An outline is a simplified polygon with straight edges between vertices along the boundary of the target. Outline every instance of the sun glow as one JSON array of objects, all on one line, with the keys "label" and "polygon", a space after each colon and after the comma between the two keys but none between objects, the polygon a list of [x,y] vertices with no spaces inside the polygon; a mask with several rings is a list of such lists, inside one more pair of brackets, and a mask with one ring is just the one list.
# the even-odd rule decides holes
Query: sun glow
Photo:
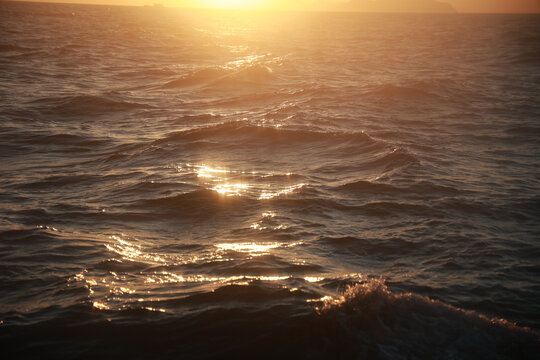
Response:
[{"label": "sun glow", "polygon": [[262,8],[264,1],[262,0],[205,0],[204,3],[206,7],[225,9],[253,9]]}]

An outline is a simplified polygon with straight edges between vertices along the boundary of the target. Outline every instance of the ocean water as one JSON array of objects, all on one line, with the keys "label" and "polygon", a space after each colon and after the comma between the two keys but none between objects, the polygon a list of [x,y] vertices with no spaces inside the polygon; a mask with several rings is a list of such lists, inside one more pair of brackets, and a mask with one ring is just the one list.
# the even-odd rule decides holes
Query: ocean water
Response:
[{"label": "ocean water", "polygon": [[0,345],[6,358],[136,358],[463,359],[535,359],[540,351],[540,16],[534,15],[425,15],[206,11],[145,7],[120,7],[0,2]]}]

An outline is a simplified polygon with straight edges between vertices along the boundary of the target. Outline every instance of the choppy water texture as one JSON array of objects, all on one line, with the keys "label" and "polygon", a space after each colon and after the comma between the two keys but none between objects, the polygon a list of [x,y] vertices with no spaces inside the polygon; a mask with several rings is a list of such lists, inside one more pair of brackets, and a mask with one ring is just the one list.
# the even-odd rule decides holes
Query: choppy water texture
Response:
[{"label": "choppy water texture", "polygon": [[532,15],[436,15],[198,12],[172,9],[40,4],[0,3],[0,208],[0,339],[3,355],[61,358],[180,358],[421,359],[532,359],[539,354],[540,304],[539,265],[540,161],[540,17]]}]

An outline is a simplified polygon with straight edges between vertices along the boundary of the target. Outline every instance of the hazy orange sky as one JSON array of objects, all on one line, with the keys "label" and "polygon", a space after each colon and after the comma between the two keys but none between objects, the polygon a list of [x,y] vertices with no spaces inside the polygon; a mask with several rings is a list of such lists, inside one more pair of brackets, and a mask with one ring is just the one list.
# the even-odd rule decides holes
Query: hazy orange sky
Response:
[{"label": "hazy orange sky", "polygon": [[[131,5],[150,5],[154,3],[158,3],[173,7],[229,7],[244,8],[249,7],[258,8],[262,7],[286,9],[316,9],[333,3],[342,4],[348,0],[51,0],[44,0],[48,2],[83,3],[98,4]],[[540,13],[540,0],[444,0],[440,1],[451,5],[459,12],[507,13]],[[378,1],[399,4],[402,8],[406,3],[423,2],[435,2],[435,0],[350,0],[361,2]],[[42,0],[32,0],[35,1],[44,1]]]}]

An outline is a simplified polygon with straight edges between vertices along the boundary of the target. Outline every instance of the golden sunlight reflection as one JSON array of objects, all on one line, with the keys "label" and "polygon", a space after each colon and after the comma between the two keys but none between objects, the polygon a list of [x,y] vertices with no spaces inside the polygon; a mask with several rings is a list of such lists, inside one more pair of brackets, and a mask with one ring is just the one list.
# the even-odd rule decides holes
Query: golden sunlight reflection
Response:
[{"label": "golden sunlight reflection", "polygon": [[275,242],[273,243],[222,243],[215,246],[220,250],[231,250],[239,252],[248,253],[255,255],[261,255],[268,252],[268,250],[280,247],[282,244]]},{"label": "golden sunlight reflection", "polygon": [[155,263],[164,263],[165,259],[161,256],[157,254],[150,254],[144,253],[139,245],[133,244],[119,237],[119,236],[114,235],[109,238],[116,241],[113,243],[108,243],[104,246],[109,250],[121,256],[125,260],[133,261],[140,260],[149,261]]},{"label": "golden sunlight reflection", "polygon": [[203,165],[192,165],[188,164],[186,165],[189,169],[189,167],[193,167],[198,177],[209,178],[213,178],[220,174],[229,173],[230,171],[222,169],[217,168],[213,168],[209,166]]},{"label": "golden sunlight reflection", "polygon": [[284,173],[264,172],[241,170],[231,170],[216,166],[211,166],[204,164],[188,164],[170,166],[180,173],[196,175],[205,187],[218,193],[227,196],[252,196],[260,200],[266,200],[281,196],[288,195],[302,188],[307,184],[301,183],[283,186],[278,184],[269,182],[265,184],[262,180],[266,178],[270,178],[278,175],[291,176],[290,172]]},{"label": "golden sunlight reflection", "polygon": [[247,253],[253,256],[258,256],[268,254],[270,250],[274,249],[283,248],[288,248],[300,245],[303,243],[301,242],[286,243],[272,242],[263,242],[259,243],[251,242],[246,242],[242,243],[223,243],[215,245],[219,251],[234,251],[242,253]]},{"label": "golden sunlight reflection", "polygon": [[[250,65],[254,63],[258,60],[262,59],[266,57],[266,55],[253,55],[251,56],[247,56],[243,58],[229,62],[226,67],[245,67],[246,65]],[[271,72],[272,70],[268,68]]]},{"label": "golden sunlight reflection", "polygon": [[118,242],[115,244],[104,244],[109,250],[117,253],[125,258],[133,259],[141,255],[140,247],[133,245],[117,236],[114,235],[110,238]]},{"label": "golden sunlight reflection", "polygon": [[[108,237],[115,241],[104,244],[105,247],[110,251],[120,256],[122,258],[115,261],[125,261],[142,262],[147,264],[162,265],[179,265],[213,261],[229,261],[218,252],[212,251],[208,251],[203,254],[185,253],[159,253],[148,251],[144,251],[140,245],[133,243],[136,239],[132,238],[128,241],[120,236],[116,235]],[[117,276],[114,272],[110,274]]]},{"label": "golden sunlight reflection", "polygon": [[145,307],[143,308],[149,311],[160,312],[166,312],[166,310],[165,309],[155,308],[149,307]]},{"label": "golden sunlight reflection", "polygon": [[266,191],[268,190],[263,191],[261,195],[259,197],[260,200],[271,199],[282,195],[286,195],[290,194],[299,189],[300,189],[306,185],[303,183],[299,183],[301,184],[292,185],[280,190],[276,191]]},{"label": "golden sunlight reflection", "polygon": [[133,294],[137,291],[128,288],[126,287],[121,287],[123,286],[112,289],[111,288],[111,293],[115,294],[116,295],[129,294]]},{"label": "golden sunlight reflection", "polygon": [[[196,286],[207,291],[215,288],[216,284],[227,285],[249,285],[256,281],[279,282],[294,278],[294,275],[241,275],[223,276],[204,274],[180,274],[169,271],[160,271],[144,272],[136,276],[125,274],[120,274],[110,271],[109,275],[94,277],[86,270],[72,277],[70,281],[84,282],[89,291],[89,302],[94,309],[106,311],[117,310],[142,309],[159,312],[165,312],[165,309],[157,308],[151,305],[170,297],[178,287],[171,287],[172,285],[187,286],[187,290]],[[325,294],[317,298],[306,299],[306,303],[313,303],[318,310],[331,305],[341,303],[345,297]],[[348,274],[336,273],[334,274],[325,274],[325,277],[313,275],[302,277],[308,283],[320,282],[330,278],[343,278],[365,280],[365,276],[357,273]],[[232,246],[232,244],[221,244],[217,248],[234,249],[240,251],[263,251],[278,247],[277,243],[270,243],[257,247],[252,244],[236,244],[239,246]],[[282,286],[292,292],[299,291],[298,287]]]},{"label": "golden sunlight reflection", "polygon": [[[205,263],[219,261],[233,261],[244,254],[251,258],[275,252],[285,251],[289,248],[302,244],[302,242],[253,241],[237,242],[223,242],[212,245],[202,254],[160,254],[146,250],[146,246],[138,240],[123,234],[108,237],[110,240],[105,245],[107,249],[120,257],[115,256],[110,266],[119,266],[118,271],[110,269],[104,273],[86,269],[70,278],[68,286],[73,282],[81,283],[88,291],[88,302],[94,309],[102,311],[119,311],[133,309],[142,309],[150,311],[163,312],[167,310],[156,307],[155,304],[172,296],[184,296],[184,289],[199,289],[209,291],[223,285],[249,285],[256,281],[280,282],[297,277],[293,274],[274,273],[266,274],[249,273],[225,276],[220,274],[195,273],[179,271],[171,271],[171,266],[176,269],[178,264],[197,263]],[[125,266],[120,264],[124,261],[135,261],[149,266],[145,270],[133,272],[120,270]],[[278,215],[275,211],[265,211],[260,213],[259,218],[262,224],[272,225]],[[318,274],[307,274],[299,277],[307,283],[318,283],[326,279]],[[307,301],[316,303],[332,301],[329,297]],[[281,284],[285,288],[295,292],[299,288]],[[337,274],[336,276],[354,277],[354,274]],[[305,259],[294,263],[305,265]]]},{"label": "golden sunlight reflection", "polygon": [[248,281],[252,281],[256,280],[263,281],[276,281],[285,280],[291,278],[291,275],[247,275],[225,276],[211,276],[202,274],[180,275],[165,271],[160,272],[155,272],[152,274],[148,274],[145,279],[145,283],[150,284],[164,284],[187,283],[210,283],[217,282],[225,284],[244,284]]},{"label": "golden sunlight reflection", "polygon": [[314,299],[309,299],[305,301],[308,303],[315,303],[319,304],[322,303],[322,307],[320,306],[315,306],[315,308],[318,312],[322,309],[333,305],[338,305],[344,302],[344,298],[342,296],[336,298],[332,296],[327,295],[320,298]]},{"label": "golden sunlight reflection", "polygon": [[228,196],[238,196],[242,194],[246,189],[250,188],[250,186],[245,184],[220,184],[211,189],[221,194]]},{"label": "golden sunlight reflection", "polygon": [[95,301],[94,300],[93,305],[94,307],[100,310],[109,310],[109,307],[106,305],[102,303]]},{"label": "golden sunlight reflection", "polygon": [[276,230],[280,230],[285,229],[288,227],[287,226],[283,224],[279,224],[272,218],[275,218],[276,214],[275,212],[269,211],[267,212],[263,212],[261,215],[261,219],[258,221],[250,225],[251,230],[252,229],[261,231],[269,229]]}]

